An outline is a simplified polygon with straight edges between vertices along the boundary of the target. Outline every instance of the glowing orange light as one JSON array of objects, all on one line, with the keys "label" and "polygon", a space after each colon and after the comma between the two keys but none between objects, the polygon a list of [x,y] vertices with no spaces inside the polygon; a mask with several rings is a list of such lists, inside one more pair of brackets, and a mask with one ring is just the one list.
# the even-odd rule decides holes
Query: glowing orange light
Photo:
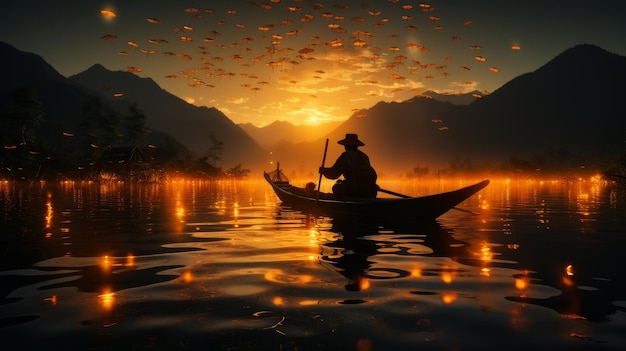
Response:
[{"label": "glowing orange light", "polygon": [[111,10],[109,9],[103,9],[99,12],[106,18],[110,19],[111,18],[116,18],[117,16],[117,14]]},{"label": "glowing orange light", "polygon": [[363,47],[367,46],[367,42],[363,40],[359,39],[358,39],[354,41],[353,44],[356,47]]},{"label": "glowing orange light", "polygon": [[58,301],[57,295],[53,295],[52,297],[44,298],[44,301],[48,302],[53,305],[56,305]]},{"label": "glowing orange light", "polygon": [[371,351],[373,348],[373,343],[371,339],[366,338],[362,338],[357,341],[356,348],[357,351]]},{"label": "glowing orange light", "polygon": [[184,283],[190,283],[194,280],[192,272],[188,270],[186,270],[181,277],[181,278]]},{"label": "glowing orange light", "polygon": [[445,304],[450,304],[457,300],[457,294],[453,292],[446,292],[448,293],[443,293],[441,296],[442,302]]},{"label": "glowing orange light", "polygon": [[371,286],[371,284],[369,280],[365,278],[362,278],[358,280],[360,290],[366,290],[370,288]]},{"label": "glowing orange light", "polygon": [[298,280],[299,283],[304,284],[311,282],[313,279],[314,278],[310,275],[306,275],[302,274],[304,275],[299,275],[297,280]]},{"label": "glowing orange light", "polygon": [[103,268],[105,269],[109,269],[111,265],[108,254],[103,257],[102,264]]},{"label": "glowing orange light", "polygon": [[51,223],[53,214],[53,210],[52,203],[49,199],[46,204],[47,208],[45,219],[46,224],[45,227],[46,229],[50,229],[51,227]]},{"label": "glowing orange light", "polygon": [[284,298],[279,296],[275,296],[272,300],[272,302],[274,305],[281,306],[285,304]]},{"label": "glowing orange light", "polygon": [[528,286],[530,282],[529,278],[526,276],[522,276],[524,277],[515,278],[515,285],[516,289],[521,290],[525,290]]},{"label": "glowing orange light", "polygon": [[99,38],[102,40],[113,40],[117,39],[117,35],[111,34],[107,34],[102,36]]},{"label": "glowing orange light", "polygon": [[[482,199],[480,201],[480,208],[483,209],[488,209],[490,207],[488,202],[486,200]],[[481,97],[482,99],[482,96]]]},{"label": "glowing orange light", "polygon": [[486,261],[484,262],[489,262],[492,260],[493,256],[493,255],[490,248],[486,242],[483,242],[481,249],[481,260]]},{"label": "glowing orange light", "polygon": [[443,282],[447,284],[450,284],[454,279],[454,275],[453,273],[448,271],[445,271],[441,273],[440,277]]},{"label": "glowing orange light", "polygon": [[134,256],[129,254],[126,258],[126,267],[131,267],[135,266],[135,258]]},{"label": "glowing orange light", "polygon": [[98,295],[98,299],[100,304],[103,309],[108,311],[112,309],[114,305],[115,301],[115,293],[111,292],[110,293],[110,289],[106,288],[102,294]]}]

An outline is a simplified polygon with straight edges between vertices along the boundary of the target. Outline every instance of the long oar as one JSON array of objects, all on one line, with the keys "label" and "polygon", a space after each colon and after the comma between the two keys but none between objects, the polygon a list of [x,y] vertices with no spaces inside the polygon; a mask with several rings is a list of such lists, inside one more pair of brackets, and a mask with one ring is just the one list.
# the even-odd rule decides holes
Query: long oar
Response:
[{"label": "long oar", "polygon": [[[323,157],[321,167],[324,167],[327,153],[329,139],[327,138],[325,142],[325,145]],[[321,187],[321,183],[323,175],[320,171],[320,173],[318,183],[318,189],[316,197],[316,204],[319,199],[319,196]]]},{"label": "long oar", "polygon": [[389,194],[400,197],[405,198],[411,198],[411,196],[406,195],[394,192],[389,190],[383,189],[379,187],[378,190],[378,191]]},{"label": "long oar", "polygon": [[[378,190],[378,191],[392,195],[404,198],[413,198],[410,196],[406,195],[395,192],[389,190],[383,189],[379,187]],[[459,211],[464,212],[475,215],[476,213],[471,211],[456,207],[451,208]]]}]

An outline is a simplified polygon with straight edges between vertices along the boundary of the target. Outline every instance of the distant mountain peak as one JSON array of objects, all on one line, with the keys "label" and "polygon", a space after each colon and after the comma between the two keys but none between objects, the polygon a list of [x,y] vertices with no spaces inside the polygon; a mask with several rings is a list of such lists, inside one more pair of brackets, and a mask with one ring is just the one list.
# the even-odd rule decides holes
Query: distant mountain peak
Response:
[{"label": "distant mountain peak", "polygon": [[605,62],[609,63],[617,60],[621,60],[621,56],[610,52],[593,44],[581,44],[570,48],[562,52],[537,70],[536,72],[551,70],[563,73],[569,73],[574,74],[578,71],[583,70],[595,70],[599,68],[605,68],[606,64],[599,67],[594,67],[593,64],[599,62]]},{"label": "distant mountain peak", "polygon": [[101,70],[105,71],[109,71],[109,70],[105,68],[102,64],[98,63],[94,64],[85,71],[97,71]]},{"label": "distant mountain peak", "polygon": [[153,79],[149,78],[140,77],[133,73],[121,70],[113,71],[98,63],[93,65],[86,70],[82,72],[69,77],[70,80],[78,81],[88,86],[103,86],[112,89],[123,91],[151,90],[158,91],[163,90]]},{"label": "distant mountain peak", "polygon": [[64,80],[65,78],[41,57],[33,53],[19,50],[11,45],[0,41],[0,54],[4,68],[3,73],[3,83],[6,84],[13,81],[20,82],[20,84],[26,85],[30,82],[35,82],[43,78],[58,80]]}]

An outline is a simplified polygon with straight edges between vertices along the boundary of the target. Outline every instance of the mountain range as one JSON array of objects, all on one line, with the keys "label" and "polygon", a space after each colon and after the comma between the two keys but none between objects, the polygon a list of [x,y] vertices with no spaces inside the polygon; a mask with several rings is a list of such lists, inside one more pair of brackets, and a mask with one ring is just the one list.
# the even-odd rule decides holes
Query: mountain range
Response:
[{"label": "mountain range", "polygon": [[[550,162],[570,162],[572,167],[598,167],[616,152],[623,152],[626,129],[623,101],[626,91],[623,83],[626,78],[626,58],[606,51],[596,46],[585,44],[570,48],[536,70],[516,77],[492,93],[467,105],[455,105],[451,103],[417,97],[403,102],[381,102],[370,108],[356,113],[327,136],[332,140],[339,140],[348,132],[357,133],[366,144],[363,150],[367,152],[376,168],[386,173],[411,169],[419,165],[430,167],[431,171],[461,163],[474,165],[499,164],[512,158],[535,159],[548,167]],[[315,147],[319,156],[324,145],[319,141]]]},{"label": "mountain range", "polygon": [[[535,158],[551,150],[566,150],[582,166],[592,166],[606,155],[623,150],[626,124],[621,100],[626,92],[626,58],[606,51],[596,46],[585,44],[568,49],[535,71],[518,76],[490,94],[477,99],[473,94],[453,96],[435,94],[418,96],[402,102],[381,102],[355,113],[343,123],[325,125],[315,128],[294,125],[278,121],[262,128],[244,124],[237,125],[218,109],[194,106],[162,89],[151,78],[141,78],[129,72],[111,71],[98,64],[74,76],[64,77],[37,55],[20,51],[7,44],[0,43],[4,78],[0,84],[0,113],[6,110],[8,93],[19,86],[29,86],[41,101],[45,111],[44,121],[39,128],[41,135],[51,138],[61,130],[75,129],[83,113],[83,106],[90,96],[100,96],[108,108],[125,113],[133,102],[148,116],[147,123],[155,135],[176,140],[195,157],[200,157],[211,148],[211,137],[223,143],[221,165],[226,168],[239,164],[256,174],[271,167],[269,161],[280,162],[284,169],[309,175],[315,174],[321,162],[326,137],[331,141],[326,161],[328,166],[343,150],[336,142],[347,133],[357,133],[366,144],[363,148],[381,175],[395,176],[419,166],[442,170],[456,164],[496,165],[512,158]],[[112,92],[123,93],[122,97],[113,97]]]}]

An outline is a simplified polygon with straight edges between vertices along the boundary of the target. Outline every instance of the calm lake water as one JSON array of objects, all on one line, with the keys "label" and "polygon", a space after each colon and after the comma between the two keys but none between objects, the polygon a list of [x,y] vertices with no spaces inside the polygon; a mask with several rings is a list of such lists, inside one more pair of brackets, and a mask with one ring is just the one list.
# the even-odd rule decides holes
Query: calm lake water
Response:
[{"label": "calm lake water", "polygon": [[[626,283],[624,249],[626,242],[626,188],[594,179],[545,181],[500,179],[431,224],[407,223],[384,226],[363,219],[317,219],[283,208],[269,186],[261,181],[169,181],[158,184],[55,182],[38,183],[0,182],[0,341],[18,349],[56,348],[89,350],[166,349],[239,350],[414,350],[561,349],[626,350]],[[424,195],[469,185],[471,181],[382,182],[381,187],[410,195]]]}]

